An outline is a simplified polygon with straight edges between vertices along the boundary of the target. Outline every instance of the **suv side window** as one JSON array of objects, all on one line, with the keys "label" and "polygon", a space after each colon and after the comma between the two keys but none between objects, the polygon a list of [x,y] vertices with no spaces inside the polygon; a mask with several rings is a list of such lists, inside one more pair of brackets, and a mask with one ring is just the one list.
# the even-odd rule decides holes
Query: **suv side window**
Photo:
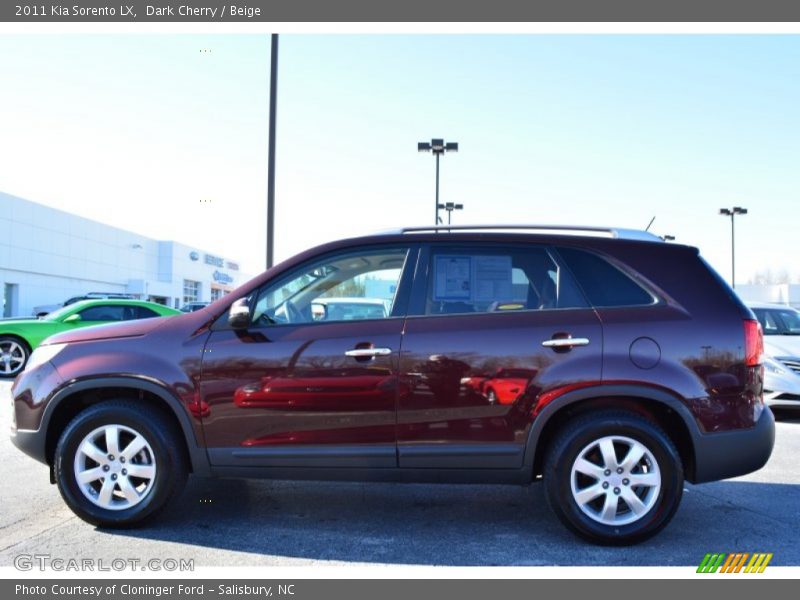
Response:
[{"label": "suv side window", "polygon": [[360,251],[331,256],[302,268],[289,277],[261,288],[251,302],[252,309],[251,320],[253,327],[285,324],[345,321],[389,318],[392,314],[397,291],[409,248],[371,248]]},{"label": "suv side window", "polygon": [[627,275],[599,255],[589,252],[573,248],[559,247],[558,252],[573,274],[592,305],[596,307],[607,307],[649,305],[655,302],[653,295],[644,289]]},{"label": "suv side window", "polygon": [[432,247],[429,267],[428,288],[426,298],[425,315],[501,312],[571,308],[582,308],[588,305],[569,275],[559,266],[545,247],[504,247],[487,245],[467,248],[442,246]]}]

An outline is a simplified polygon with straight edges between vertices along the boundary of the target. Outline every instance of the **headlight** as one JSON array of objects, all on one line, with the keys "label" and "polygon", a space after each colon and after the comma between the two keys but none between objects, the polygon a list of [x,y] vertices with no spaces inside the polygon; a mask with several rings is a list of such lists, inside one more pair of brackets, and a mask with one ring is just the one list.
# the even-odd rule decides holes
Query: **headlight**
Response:
[{"label": "headlight", "polygon": [[790,372],[778,362],[769,358],[765,358],[763,362],[766,371],[776,374],[787,374]]},{"label": "headlight", "polygon": [[30,356],[26,365],[25,370],[31,370],[51,360],[66,347],[66,344],[51,344],[37,347]]}]

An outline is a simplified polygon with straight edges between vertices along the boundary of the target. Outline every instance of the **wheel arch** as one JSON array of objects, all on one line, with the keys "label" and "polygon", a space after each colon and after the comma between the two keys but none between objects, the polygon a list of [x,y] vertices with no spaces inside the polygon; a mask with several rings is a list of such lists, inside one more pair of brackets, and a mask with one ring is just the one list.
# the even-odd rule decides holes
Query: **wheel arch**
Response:
[{"label": "wheel arch", "polygon": [[45,430],[44,451],[47,464],[52,467],[56,445],[61,433],[69,422],[84,409],[102,402],[114,399],[126,398],[145,403],[162,412],[177,429],[186,451],[191,471],[198,474],[208,475],[210,470],[206,452],[199,441],[187,410],[173,393],[161,384],[135,377],[115,377],[111,378],[97,378],[71,383],[57,392],[48,403],[40,426]]},{"label": "wheel arch", "polygon": [[574,417],[594,411],[613,408],[630,411],[652,420],[663,428],[678,449],[688,482],[695,479],[696,438],[700,435],[696,422],[686,406],[676,397],[663,390],[642,385],[604,385],[600,384],[564,393],[546,406],[534,421],[528,436],[524,457],[524,467],[535,480],[542,474],[544,460],[549,444],[563,425]]}]

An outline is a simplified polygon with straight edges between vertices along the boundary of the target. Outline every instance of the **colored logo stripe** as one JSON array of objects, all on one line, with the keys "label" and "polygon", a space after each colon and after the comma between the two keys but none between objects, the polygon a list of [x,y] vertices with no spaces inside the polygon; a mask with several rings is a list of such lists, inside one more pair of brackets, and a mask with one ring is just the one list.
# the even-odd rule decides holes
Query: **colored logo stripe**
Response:
[{"label": "colored logo stripe", "polygon": [[733,553],[729,554],[723,553],[707,553],[704,557],[697,569],[697,573],[715,573],[718,571],[721,573],[740,573],[744,567],[744,573],[763,573],[767,566],[770,562],[773,555],[772,553]]}]

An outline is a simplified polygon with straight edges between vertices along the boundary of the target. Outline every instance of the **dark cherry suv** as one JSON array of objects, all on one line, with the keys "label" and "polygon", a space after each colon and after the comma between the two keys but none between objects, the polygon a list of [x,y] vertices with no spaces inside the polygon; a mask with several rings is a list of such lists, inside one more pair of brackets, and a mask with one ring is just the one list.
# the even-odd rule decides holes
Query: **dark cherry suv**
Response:
[{"label": "dark cherry suv", "polygon": [[[202,476],[523,484],[542,479],[551,508],[570,529],[593,542],[619,544],[641,541],[665,527],[679,505],[685,480],[697,483],[738,476],[761,468],[769,458],[774,442],[774,419],[762,399],[762,333],[754,315],[691,247],[666,243],[647,233],[612,229],[548,227],[416,228],[327,244],[282,263],[204,309],[180,316],[96,327],[56,335],[35,351],[13,388],[15,445],[51,468],[51,478],[72,510],[89,523],[114,527],[131,526],[153,516],[180,492],[189,472]],[[512,373],[514,380],[499,393],[491,381]]]}]

